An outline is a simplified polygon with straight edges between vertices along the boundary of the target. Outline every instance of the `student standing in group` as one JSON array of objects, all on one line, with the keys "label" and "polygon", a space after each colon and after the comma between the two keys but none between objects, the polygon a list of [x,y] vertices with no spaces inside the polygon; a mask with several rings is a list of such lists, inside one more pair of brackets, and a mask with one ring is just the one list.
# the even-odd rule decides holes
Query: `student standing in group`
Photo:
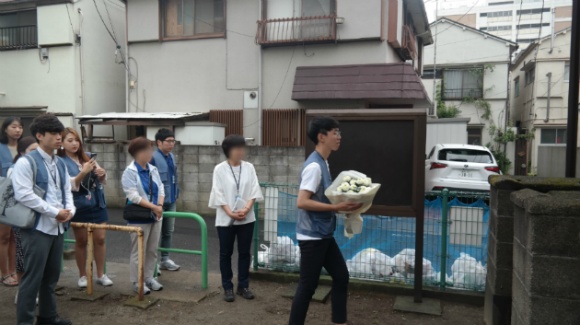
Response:
[{"label": "student standing in group", "polygon": [[[179,195],[177,165],[176,167],[175,157],[172,152],[176,142],[174,134],[170,129],[162,128],[158,130],[155,137],[157,148],[153,154],[153,158],[150,163],[157,167],[162,182],[163,182],[165,193],[165,200],[163,203],[163,211],[176,211],[176,201]],[[162,224],[160,248],[171,248],[172,244],[172,236],[175,226],[175,218],[163,218]],[[161,252],[161,262],[159,267],[161,270],[178,271],[181,267],[170,259],[168,252]]]},{"label": "student standing in group", "polygon": [[224,293],[224,300],[232,303],[235,299],[232,280],[233,276],[231,260],[236,239],[238,244],[238,281],[237,294],[246,299],[254,299],[254,295],[249,288],[249,271],[251,260],[250,251],[256,217],[253,208],[255,201],[262,201],[263,197],[254,166],[250,163],[243,160],[246,155],[246,145],[244,137],[237,135],[229,135],[222,143],[222,148],[227,160],[214,167],[212,188],[208,207],[216,209],[216,226],[220,243],[220,268]]},{"label": "student standing in group", "polygon": [[295,294],[291,310],[289,325],[300,325],[304,324],[311,299],[318,285],[321,269],[325,268],[332,278],[332,323],[337,324],[347,324],[347,294],[349,278],[349,273],[343,256],[333,236],[336,226],[336,211],[352,211],[360,208],[361,204],[344,202],[337,205],[332,205],[323,192],[331,185],[332,181],[327,160],[331,152],[339,150],[341,139],[338,121],[328,117],[320,117],[312,120],[309,125],[307,135],[316,146],[315,151],[306,159],[302,173],[297,203],[299,210],[296,227],[297,237],[301,253],[299,284]]},{"label": "student standing in group", "polygon": [[[14,226],[13,229],[16,245],[16,280],[20,281],[24,272],[24,253],[22,247],[20,229]],[[38,144],[36,140],[33,136],[22,137],[18,142],[17,149],[17,154],[13,161],[14,165],[20,158],[37,149],[38,148]],[[11,166],[7,173],[7,177],[11,177],[13,169]],[[15,297],[15,305],[17,302],[18,290]]]},{"label": "student standing in group", "polygon": [[[165,195],[163,183],[161,181],[157,168],[149,163],[153,155],[152,143],[144,137],[134,138],[129,144],[128,152],[134,159],[126,168],[122,176],[122,186],[128,200],[127,204],[135,204],[151,210],[150,216],[147,220],[133,221],[128,222],[132,226],[143,228],[144,252],[144,278],[145,282],[144,293],[149,294],[151,290],[156,291],[162,290],[163,286],[154,278],[154,273],[158,255],[158,248],[162,223],[163,205]],[[131,233],[130,278],[135,292],[138,292],[138,237],[136,233]]]},{"label": "student standing in group", "polygon": [[[34,229],[21,229],[22,243],[24,255],[24,273],[21,280],[17,304],[17,324],[22,325],[32,325],[34,321],[37,293],[39,300],[38,314],[36,325],[71,325],[70,321],[62,319],[57,314],[55,289],[60,275],[64,241],[63,233],[76,211],[71,190],[70,178],[67,172],[65,163],[54,152],[61,146],[62,138],[61,133],[65,128],[54,114],[45,114],[35,118],[29,128],[39,143],[39,148],[27,155],[34,160],[37,172],[35,184],[34,179],[33,165],[26,159],[19,159],[14,166],[11,176],[15,194],[15,199],[20,203],[36,212],[36,223]],[[40,186],[45,192],[44,197],[40,197],[33,191],[34,185]]]},{"label": "student standing in group", "polygon": [[[96,161],[96,157],[92,158],[84,150],[79,134],[72,128],[66,128],[62,134],[63,140],[62,146],[58,151],[58,155],[62,157],[67,166],[68,173],[71,178],[71,185],[74,199],[77,210],[73,222],[104,224],[109,220],[105,202],[103,185],[106,181],[106,172]],[[79,274],[78,287],[87,288],[87,282],[93,279],[87,279],[86,272],[87,246],[88,238],[86,228],[74,228],[75,242],[75,255]],[[97,272],[97,283],[104,286],[110,286],[114,284],[104,272],[106,251],[105,242],[105,229],[93,229],[94,256]]]},{"label": "student standing in group", "polygon": [[[19,118],[15,117],[9,117],[5,119],[0,128],[0,156],[1,172],[0,176],[5,177],[9,168],[13,165],[14,158],[17,154],[17,144],[23,133],[23,127]],[[11,226],[0,224],[0,270],[1,282],[6,286],[15,286],[19,284],[16,278],[16,244],[13,232]]]}]

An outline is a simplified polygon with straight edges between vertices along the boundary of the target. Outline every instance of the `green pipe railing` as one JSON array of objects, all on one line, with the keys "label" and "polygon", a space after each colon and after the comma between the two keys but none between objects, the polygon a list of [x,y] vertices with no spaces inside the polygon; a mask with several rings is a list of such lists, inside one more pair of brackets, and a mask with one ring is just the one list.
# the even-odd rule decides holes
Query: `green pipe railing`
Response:
[{"label": "green pipe railing", "polygon": [[[202,288],[207,290],[208,286],[208,239],[207,226],[204,219],[199,215],[195,213],[185,212],[164,212],[163,215],[164,218],[169,218],[192,219],[198,222],[200,226],[201,230],[201,250],[193,250],[174,248],[158,248],[158,252],[165,252],[196,255],[201,255],[202,265]],[[154,273],[157,274],[157,268]]]},{"label": "green pipe railing", "polygon": [[448,229],[449,225],[448,220],[448,208],[449,190],[445,188],[442,192],[442,198],[441,221],[441,254],[440,258],[441,258],[440,266],[441,264],[440,287],[441,290],[445,290],[446,286],[447,265],[448,253],[447,255]]}]

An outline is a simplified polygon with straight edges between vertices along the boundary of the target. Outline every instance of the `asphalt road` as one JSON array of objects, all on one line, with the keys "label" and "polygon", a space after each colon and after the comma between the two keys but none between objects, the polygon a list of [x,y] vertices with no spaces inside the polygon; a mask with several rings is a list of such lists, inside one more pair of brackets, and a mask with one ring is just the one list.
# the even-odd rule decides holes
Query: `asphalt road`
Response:
[{"label": "asphalt road", "polygon": [[[173,248],[189,249],[193,249],[197,250],[201,249],[201,233],[198,223],[192,220],[177,219],[173,236]],[[106,239],[107,243],[107,260],[119,263],[129,263],[130,245],[129,234],[124,232],[108,231]],[[214,225],[215,217],[204,217],[208,230],[208,266],[209,272],[219,272],[219,242]],[[200,270],[201,264],[201,257],[197,255],[181,254],[171,254],[171,258],[184,269],[195,271]],[[127,225],[122,216],[122,209],[109,209],[109,223],[116,225]],[[235,271],[237,263],[236,253],[232,260]],[[74,237],[71,233],[70,238]]]}]

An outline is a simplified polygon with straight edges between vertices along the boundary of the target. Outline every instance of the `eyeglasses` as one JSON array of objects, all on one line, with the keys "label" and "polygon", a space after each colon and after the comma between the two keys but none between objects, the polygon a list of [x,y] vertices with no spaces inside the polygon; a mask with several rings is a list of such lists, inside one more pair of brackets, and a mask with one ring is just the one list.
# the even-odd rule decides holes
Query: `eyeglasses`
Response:
[{"label": "eyeglasses", "polygon": [[338,130],[335,130],[334,133],[336,136],[341,136],[342,135],[342,131]]},{"label": "eyeglasses", "polygon": [[175,144],[176,142],[176,140],[165,140],[163,141],[171,144]]}]

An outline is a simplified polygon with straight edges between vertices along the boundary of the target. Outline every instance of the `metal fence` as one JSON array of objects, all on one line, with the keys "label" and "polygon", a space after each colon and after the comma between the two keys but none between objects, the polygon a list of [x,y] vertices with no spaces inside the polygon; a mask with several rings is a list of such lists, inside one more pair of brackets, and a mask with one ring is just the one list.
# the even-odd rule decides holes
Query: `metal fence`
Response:
[{"label": "metal fence", "polygon": [[28,26],[8,27],[0,28],[0,50],[21,49],[33,48],[37,47],[38,43],[37,38],[37,26],[33,25]]},{"label": "metal fence", "polygon": [[[423,280],[425,286],[438,287],[442,290],[446,288],[453,288],[484,292],[486,275],[488,221],[489,213],[489,195],[482,193],[449,192],[446,190],[440,193],[426,193],[425,201]],[[344,217],[339,217],[335,237],[346,260],[352,278],[411,285],[414,281],[415,218],[392,216],[381,216],[365,215],[362,233],[349,239],[344,236]],[[254,257],[253,264],[255,269],[262,268],[286,272],[299,272],[300,255],[295,229],[297,214],[296,200],[298,192],[298,185],[262,184],[265,201],[255,205],[258,217],[254,239]]]}]

